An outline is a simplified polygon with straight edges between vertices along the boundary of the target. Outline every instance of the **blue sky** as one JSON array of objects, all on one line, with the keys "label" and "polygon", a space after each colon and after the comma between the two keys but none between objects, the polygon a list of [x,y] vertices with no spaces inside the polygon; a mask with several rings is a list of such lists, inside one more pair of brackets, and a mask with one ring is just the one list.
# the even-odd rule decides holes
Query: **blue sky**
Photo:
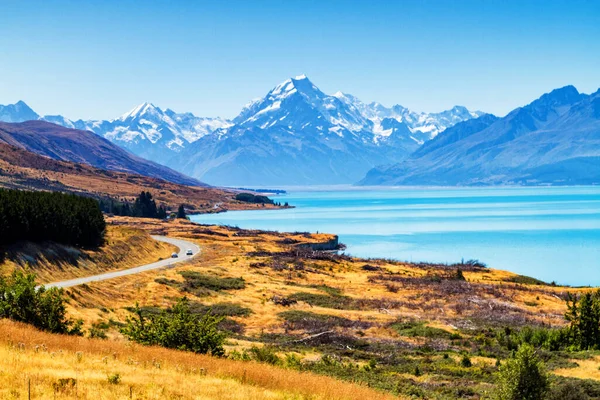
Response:
[{"label": "blue sky", "polygon": [[440,111],[457,104],[502,115],[552,89],[571,83],[587,94],[600,88],[600,3],[595,1],[380,1],[376,0],[360,1],[158,1],[34,1],[0,0],[0,105],[23,99],[40,114],[62,114],[70,118],[114,118],[145,101],[180,112],[190,111],[198,115],[232,117],[251,99],[262,96],[282,80],[304,73],[327,94],[340,90],[368,102],[376,100],[386,105],[401,104],[417,111]]}]

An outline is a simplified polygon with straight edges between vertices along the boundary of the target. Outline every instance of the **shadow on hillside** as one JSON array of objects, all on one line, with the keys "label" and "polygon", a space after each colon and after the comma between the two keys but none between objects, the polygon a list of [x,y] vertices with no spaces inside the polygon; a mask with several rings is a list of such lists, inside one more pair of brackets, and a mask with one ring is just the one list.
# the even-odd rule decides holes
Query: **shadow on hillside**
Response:
[{"label": "shadow on hillside", "polygon": [[69,246],[61,245],[51,242],[31,243],[33,242],[19,242],[14,244],[0,247],[0,263],[11,262],[23,268],[30,268],[35,271],[37,269],[50,264],[60,268],[68,266],[78,267],[82,261],[88,260],[91,257],[79,249]]}]

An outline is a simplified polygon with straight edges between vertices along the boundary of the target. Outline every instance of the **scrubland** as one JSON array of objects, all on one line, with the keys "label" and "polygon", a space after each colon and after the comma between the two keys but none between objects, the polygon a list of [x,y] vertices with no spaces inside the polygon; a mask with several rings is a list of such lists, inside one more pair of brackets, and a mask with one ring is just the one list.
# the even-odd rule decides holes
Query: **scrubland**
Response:
[{"label": "scrubland", "polygon": [[[402,397],[445,399],[461,398],[484,399],[493,389],[498,365],[522,342],[541,342],[555,329],[565,326],[565,299],[569,293],[582,293],[590,289],[561,287],[503,271],[489,269],[474,261],[451,265],[401,262],[382,259],[357,259],[333,252],[310,250],[308,243],[334,243],[335,236],[326,234],[282,233],[193,224],[187,221],[161,221],[117,217],[108,219],[114,244],[118,242],[114,236],[161,234],[190,240],[200,245],[202,253],[189,262],[169,268],[67,289],[69,316],[83,319],[86,327],[101,326],[108,340],[73,338],[58,340],[54,352],[62,349],[69,374],[44,378],[47,385],[79,370],[91,392],[126,393],[130,385],[150,399],[163,389],[163,398],[342,398],[375,398],[396,395]],[[118,331],[137,302],[147,316],[158,313],[185,295],[197,314],[209,312],[224,317],[220,327],[228,332],[226,347],[229,360],[155,348],[146,348],[128,343]],[[540,347],[539,352],[557,385],[574,380],[591,395],[600,393],[597,355],[593,352],[548,351]],[[3,349],[14,359],[40,345],[40,340],[18,340],[15,333]],[[120,373],[122,384],[109,385],[107,375]],[[14,331],[30,329],[5,322],[0,329]],[[26,370],[13,380],[22,391]],[[217,386],[231,387],[225,395],[210,391]],[[160,372],[151,367],[151,359],[161,360]],[[147,250],[155,258],[170,249]],[[90,352],[78,364],[77,351]],[[57,272],[49,265],[46,277]],[[46,346],[54,339],[48,334]],[[202,394],[192,394],[202,386]],[[92,373],[95,364],[101,372]],[[24,350],[15,342],[24,342]],[[111,351],[120,355],[111,359]]]}]

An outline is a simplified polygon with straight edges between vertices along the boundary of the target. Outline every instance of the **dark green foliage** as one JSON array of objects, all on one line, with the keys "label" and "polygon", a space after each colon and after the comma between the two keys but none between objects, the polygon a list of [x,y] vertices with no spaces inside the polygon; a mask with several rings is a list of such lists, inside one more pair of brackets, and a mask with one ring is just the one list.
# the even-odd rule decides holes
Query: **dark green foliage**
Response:
[{"label": "dark green foliage", "polygon": [[600,290],[593,293],[588,292],[577,298],[569,294],[567,301],[568,312],[564,316],[570,324],[568,332],[571,343],[576,347],[583,350],[600,348]]},{"label": "dark green foliage", "polygon": [[199,297],[209,296],[212,291],[216,291],[238,289],[243,289],[245,286],[245,282],[243,278],[234,278],[228,277],[224,278],[213,275],[204,274],[194,271],[182,271],[181,275],[185,278],[184,282],[162,278],[155,279],[156,283],[164,284],[192,294]]},{"label": "dark green foliage", "polygon": [[62,289],[52,288],[46,290],[43,286],[36,289],[35,276],[31,274],[25,274],[19,271],[14,271],[9,278],[0,277],[0,318],[7,318],[17,321],[31,324],[39,329],[56,333],[81,335],[81,321],[73,322],[66,317],[65,301]]},{"label": "dark green foliage", "polygon": [[468,368],[472,367],[472,362],[470,358],[467,354],[464,354],[461,359],[460,363],[462,367]]},{"label": "dark green foliage", "polygon": [[336,295],[315,294],[303,292],[299,292],[288,296],[288,299],[294,301],[301,301],[309,304],[312,306],[317,306],[327,308],[346,310],[354,309],[358,308],[352,298],[346,296]]},{"label": "dark green foliage", "polygon": [[435,338],[439,338],[452,339],[452,333],[442,329],[430,327],[426,326],[424,322],[418,321],[399,321],[391,324],[390,328],[394,329],[399,335],[407,337],[418,337]]},{"label": "dark green foliage", "polygon": [[185,278],[184,289],[190,291],[189,289],[203,288],[215,291],[237,289],[243,289],[245,286],[245,282],[243,278],[233,278],[227,277],[225,278],[213,275],[204,274],[194,271],[182,271],[181,275]]},{"label": "dark green foliage", "polygon": [[178,207],[177,216],[177,218],[181,219],[185,219],[187,218],[184,206],[183,204]]},{"label": "dark green foliage", "polygon": [[158,210],[155,202],[150,192],[146,192],[142,191],[136,200],[133,206],[132,211],[132,215],[137,217],[148,218],[158,218]]},{"label": "dark green foliage", "polygon": [[543,400],[549,388],[548,378],[546,374],[544,365],[539,361],[534,349],[531,345],[523,344],[515,354],[500,367],[498,375],[498,384],[495,395],[496,400]]},{"label": "dark green foliage", "polygon": [[106,332],[109,328],[110,325],[106,322],[99,321],[101,322],[97,322],[93,323],[88,333],[90,338],[94,338],[105,339],[107,338]]},{"label": "dark green foliage", "polygon": [[10,244],[20,241],[52,241],[73,246],[94,247],[100,245],[103,241],[105,230],[105,221],[97,201],[90,198],[54,192],[34,192],[0,189],[0,245]]},{"label": "dark green foliage", "polygon": [[208,312],[215,316],[243,317],[247,317],[252,314],[252,310],[248,308],[235,303],[229,303],[225,302],[208,305],[201,304],[201,303],[194,302],[190,304],[190,309],[193,313],[198,314],[205,314]]},{"label": "dark green foliage", "polygon": [[513,277],[506,279],[507,282],[511,282],[520,284],[529,285],[548,285],[547,283],[538,279],[531,277],[523,275],[518,275]]},{"label": "dark green foliage", "polygon": [[170,311],[163,310],[160,315],[152,315],[146,318],[138,306],[134,311],[136,317],[129,317],[125,327],[120,331],[129,339],[145,345],[159,345],[164,347],[220,356],[224,354],[223,344],[225,339],[225,334],[218,329],[218,324],[222,321],[223,317],[216,317],[208,313],[202,316],[194,314],[190,311],[189,302],[186,298],[181,298]]},{"label": "dark green foliage", "polygon": [[308,331],[327,330],[337,327],[366,329],[371,326],[371,323],[364,321],[355,321],[342,317],[331,315],[314,313],[300,310],[292,310],[279,313],[278,315],[286,321],[286,327],[295,330],[304,330]]},{"label": "dark green foliage", "polygon": [[161,205],[158,209],[157,214],[157,218],[160,219],[166,219],[167,217],[167,212],[165,207]]},{"label": "dark green foliage", "polygon": [[272,200],[266,196],[260,195],[256,195],[249,193],[238,193],[235,197],[235,199],[239,201],[251,203],[266,204],[274,204],[273,200]]},{"label": "dark green foliage", "polygon": [[272,347],[266,346],[261,347],[253,346],[248,350],[251,359],[256,361],[265,363],[273,365],[281,365],[281,360]]},{"label": "dark green foliage", "polygon": [[590,398],[581,387],[580,384],[576,384],[571,381],[559,384],[553,387],[546,398],[548,400],[586,400],[590,399]]},{"label": "dark green foliage", "polygon": [[110,198],[104,198],[99,200],[99,205],[101,210],[106,213],[115,215],[120,216],[132,216],[132,208],[129,202],[125,201],[120,201]]}]

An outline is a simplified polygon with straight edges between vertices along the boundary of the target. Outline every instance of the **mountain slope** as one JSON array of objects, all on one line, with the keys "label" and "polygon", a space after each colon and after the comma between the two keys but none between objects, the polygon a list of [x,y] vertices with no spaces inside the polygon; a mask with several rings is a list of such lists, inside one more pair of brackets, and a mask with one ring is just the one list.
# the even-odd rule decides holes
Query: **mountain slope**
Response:
[{"label": "mountain slope", "polygon": [[[143,103],[120,117],[112,120],[71,120],[60,115],[49,115],[41,117],[34,113],[25,119],[40,119],[74,129],[91,131],[142,157],[159,162],[196,178],[220,185],[264,185],[352,183],[362,177],[371,168],[382,163],[392,163],[402,160],[421,145],[456,123],[482,115],[458,106],[440,113],[417,113],[398,105],[388,108],[378,103],[365,104],[352,95],[339,92],[333,95],[324,94],[305,75],[280,83],[264,97],[248,104],[233,121],[217,118],[202,118],[189,113],[177,113],[169,109],[163,110],[150,103]],[[6,112],[5,119],[22,121],[26,113]]]},{"label": "mountain slope", "polygon": [[58,160],[89,164],[95,167],[104,169],[138,174],[167,180],[178,183],[190,185],[203,185],[202,183],[161,165],[143,159],[132,154],[91,132],[71,129],[43,121],[29,121],[20,123],[0,123],[0,143],[4,143]]},{"label": "mountain slope", "polygon": [[[120,200],[127,199],[132,203],[141,191],[150,191],[159,204],[164,204],[170,211],[176,211],[180,204],[184,204],[188,212],[195,213],[199,212],[208,213],[226,210],[255,209],[258,205],[235,200],[237,192],[210,187],[190,186],[179,184],[156,178],[129,173],[111,171],[93,167],[89,165],[57,160],[30,152],[20,147],[0,143],[0,188],[55,191],[80,194],[100,199],[112,198]],[[260,208],[277,208],[271,204],[266,204]]]},{"label": "mountain slope", "polygon": [[229,121],[219,118],[207,118],[197,117],[190,113],[177,113],[169,109],[163,110],[148,102],[139,105],[118,118],[111,120],[81,120],[73,121],[61,116],[44,116],[40,119],[70,128],[91,131],[144,158],[160,161],[178,152],[191,142],[220,128],[225,128],[231,125]]},{"label": "mountain slope", "polygon": [[410,158],[394,165],[378,167],[370,171],[360,184],[367,185],[463,185],[486,184],[585,184],[600,183],[600,91],[591,95],[581,94],[571,85],[545,94],[530,104],[516,109],[503,118],[498,119],[485,117],[455,125],[447,130],[415,152]]},{"label": "mountain slope", "polygon": [[[397,162],[416,150],[423,142],[431,138],[431,134],[414,129],[418,124],[413,122],[412,129],[399,114],[376,112],[371,105],[366,105],[351,95],[337,94],[332,96],[325,94],[303,75],[284,81],[268,92],[266,96],[247,105],[233,121],[233,126],[200,138],[167,162],[169,166],[205,181],[225,185],[291,185],[351,183],[362,177],[368,169],[383,162]],[[478,114],[469,114],[467,118],[472,118]]]},{"label": "mountain slope", "polygon": [[18,101],[17,103],[8,105],[0,105],[0,121],[7,122],[23,122],[29,120],[37,120],[40,116],[32,110],[29,106],[22,101]]}]

